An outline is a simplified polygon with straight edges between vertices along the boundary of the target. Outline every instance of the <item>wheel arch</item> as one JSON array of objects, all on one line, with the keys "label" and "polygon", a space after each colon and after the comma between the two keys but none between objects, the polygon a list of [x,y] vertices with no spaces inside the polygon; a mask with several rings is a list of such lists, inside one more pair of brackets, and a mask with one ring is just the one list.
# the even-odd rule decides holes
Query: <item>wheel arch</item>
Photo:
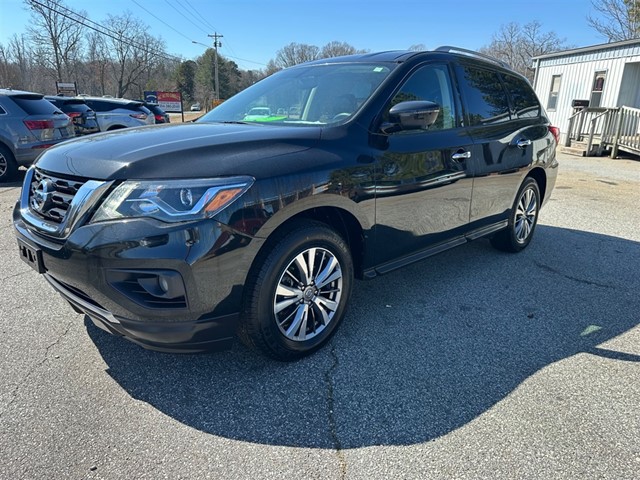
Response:
[{"label": "wheel arch", "polygon": [[4,147],[9,150],[9,151],[15,158],[16,153],[14,149],[13,144],[10,140],[5,138],[4,136],[0,135],[0,146]]},{"label": "wheel arch", "polygon": [[366,233],[371,227],[366,219],[342,205],[328,204],[308,205],[307,208],[279,211],[258,231],[256,235],[265,239],[253,261],[250,272],[263,256],[264,252],[268,251],[272,244],[284,235],[291,226],[300,221],[308,220],[322,223],[337,232],[346,242],[349,248],[354,266],[354,273],[357,278],[362,278],[365,265],[365,239]]},{"label": "wheel arch", "polygon": [[537,182],[540,193],[540,202],[543,202],[545,198],[547,186],[547,178],[546,173],[544,169],[540,167],[536,167],[529,172],[525,178],[533,178]]}]

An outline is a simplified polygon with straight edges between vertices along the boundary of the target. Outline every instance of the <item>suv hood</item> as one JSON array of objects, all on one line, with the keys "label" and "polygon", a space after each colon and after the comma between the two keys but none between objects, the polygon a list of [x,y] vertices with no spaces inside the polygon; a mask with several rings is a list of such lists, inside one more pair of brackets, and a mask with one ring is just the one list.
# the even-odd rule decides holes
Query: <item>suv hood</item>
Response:
[{"label": "suv hood", "polygon": [[[63,143],[44,152],[37,162],[38,168],[51,172],[101,180],[180,178],[199,178],[230,175],[249,175],[261,178],[274,175],[274,165],[269,159],[307,150],[318,142],[322,131],[320,127],[289,127],[285,126],[201,123],[190,124],[141,127],[94,135]],[[290,172],[294,163],[286,162]]]}]

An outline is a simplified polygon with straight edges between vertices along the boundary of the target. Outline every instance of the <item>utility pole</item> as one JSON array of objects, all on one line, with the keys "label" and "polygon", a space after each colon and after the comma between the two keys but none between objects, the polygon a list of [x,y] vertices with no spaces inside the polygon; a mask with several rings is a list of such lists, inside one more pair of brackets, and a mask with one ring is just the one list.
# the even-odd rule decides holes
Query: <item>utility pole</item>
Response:
[{"label": "utility pole", "polygon": [[222,46],[222,43],[217,40],[224,36],[216,33],[218,32],[214,32],[214,34],[207,36],[214,39],[213,43],[214,51],[214,83],[215,89],[214,100],[220,100],[219,91],[218,68],[218,59],[217,48]]}]

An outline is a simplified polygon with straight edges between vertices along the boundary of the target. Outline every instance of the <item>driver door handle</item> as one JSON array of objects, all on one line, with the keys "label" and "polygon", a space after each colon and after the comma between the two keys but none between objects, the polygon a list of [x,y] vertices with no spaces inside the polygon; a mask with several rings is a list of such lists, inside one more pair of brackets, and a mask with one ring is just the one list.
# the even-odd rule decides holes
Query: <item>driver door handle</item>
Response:
[{"label": "driver door handle", "polygon": [[472,152],[459,150],[458,152],[454,153],[451,157],[452,160],[457,161],[463,161],[468,159],[471,158],[471,153]]}]

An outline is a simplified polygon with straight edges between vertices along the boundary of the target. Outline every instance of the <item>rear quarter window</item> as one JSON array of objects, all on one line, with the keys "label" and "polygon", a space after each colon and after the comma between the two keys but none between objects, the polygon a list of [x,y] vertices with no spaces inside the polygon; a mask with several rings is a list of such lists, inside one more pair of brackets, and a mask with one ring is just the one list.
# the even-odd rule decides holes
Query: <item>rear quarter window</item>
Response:
[{"label": "rear quarter window", "polygon": [[470,126],[479,125],[492,125],[510,120],[510,113],[509,104],[506,92],[503,86],[498,72],[491,70],[469,65],[461,65],[459,69],[461,87],[463,91],[465,100],[465,108]]},{"label": "rear quarter window", "polygon": [[111,103],[98,100],[85,100],[88,106],[95,111],[100,112],[107,112],[112,110],[118,106]]},{"label": "rear quarter window", "polygon": [[534,118],[541,116],[541,109],[540,104],[532,88],[524,79],[510,75],[503,75],[503,79],[510,96],[514,112],[517,118]]},{"label": "rear quarter window", "polygon": [[60,111],[57,107],[42,97],[34,96],[22,96],[21,95],[8,97],[29,115],[51,115]]},{"label": "rear quarter window", "polygon": [[86,104],[82,102],[68,102],[70,103],[65,103],[63,107],[62,108],[63,111],[68,112],[84,112],[91,111],[90,107]]},{"label": "rear quarter window", "polygon": [[120,107],[131,111],[138,112],[142,111],[146,113],[150,111],[140,104],[130,103],[132,104],[127,104]]}]

